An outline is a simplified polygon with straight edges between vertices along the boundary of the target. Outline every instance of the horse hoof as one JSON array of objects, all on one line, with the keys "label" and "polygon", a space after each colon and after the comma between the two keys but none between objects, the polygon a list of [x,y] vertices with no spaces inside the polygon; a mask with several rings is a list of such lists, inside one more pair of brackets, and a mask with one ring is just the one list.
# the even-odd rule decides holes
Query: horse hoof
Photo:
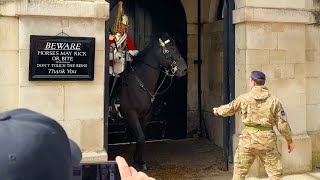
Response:
[{"label": "horse hoof", "polygon": [[134,168],[138,171],[147,171],[151,169],[149,166],[148,167],[146,163],[141,163],[143,164],[139,163],[135,163],[134,166]]}]

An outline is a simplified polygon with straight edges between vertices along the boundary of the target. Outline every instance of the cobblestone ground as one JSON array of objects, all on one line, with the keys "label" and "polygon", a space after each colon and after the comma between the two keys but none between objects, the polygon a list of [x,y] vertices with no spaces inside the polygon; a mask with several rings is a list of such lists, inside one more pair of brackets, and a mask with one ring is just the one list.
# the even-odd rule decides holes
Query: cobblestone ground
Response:
[{"label": "cobblestone ground", "polygon": [[[187,139],[185,140],[170,140],[158,142],[147,143],[145,149],[146,149],[145,158],[146,162],[153,168],[145,173],[159,180],[232,180],[232,165],[230,166],[229,171],[224,171],[220,170],[223,164],[222,149],[205,139]],[[136,145],[132,144],[130,145],[113,145],[109,146],[109,158],[113,160],[116,155],[120,155],[126,158],[132,166],[132,154]],[[320,169],[318,168],[310,172],[302,174],[288,175],[284,176],[283,180],[320,180]],[[268,177],[249,177],[248,180],[268,180]]]},{"label": "cobblestone ground", "polygon": [[[146,162],[153,168],[145,173],[159,180],[203,180],[207,179],[224,180],[232,178],[231,171],[226,171],[220,170],[223,164],[222,149],[205,139],[188,139],[186,140],[172,140],[157,142],[147,143],[145,149],[146,150],[145,157]],[[125,157],[132,165],[132,153],[136,145],[132,144],[130,145],[123,145],[109,146],[109,155],[110,159],[114,159],[115,155],[120,155]]]}]

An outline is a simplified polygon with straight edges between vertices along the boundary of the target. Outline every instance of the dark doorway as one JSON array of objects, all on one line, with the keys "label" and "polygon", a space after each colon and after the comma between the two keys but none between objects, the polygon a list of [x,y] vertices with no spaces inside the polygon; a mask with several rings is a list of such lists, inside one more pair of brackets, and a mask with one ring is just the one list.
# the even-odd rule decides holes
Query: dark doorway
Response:
[{"label": "dark doorway", "polygon": [[[160,34],[164,33],[168,33],[176,42],[182,55],[187,63],[187,24],[186,17],[182,3],[178,0],[129,0],[123,1],[125,12],[129,17],[129,33],[136,47],[140,50],[144,49],[150,40]],[[169,89],[165,91],[170,85],[170,79],[167,79],[159,92],[166,91],[162,94],[157,96],[152,108],[152,117],[147,125],[145,132],[146,140],[177,139],[186,138],[187,132],[187,76],[180,78],[174,78]],[[109,144],[128,142],[133,140],[126,128],[125,123],[114,122],[108,121],[108,140]],[[117,11],[117,6],[112,6],[118,2],[114,0],[110,2],[112,10],[111,8],[109,23],[112,27]],[[161,81],[163,76],[158,80]]]}]

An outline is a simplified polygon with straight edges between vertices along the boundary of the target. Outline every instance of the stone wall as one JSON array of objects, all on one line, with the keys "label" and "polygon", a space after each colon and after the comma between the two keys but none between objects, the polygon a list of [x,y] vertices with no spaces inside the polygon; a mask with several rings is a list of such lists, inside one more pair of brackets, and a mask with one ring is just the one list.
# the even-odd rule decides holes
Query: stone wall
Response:
[{"label": "stone wall", "polygon": [[19,91],[19,28],[18,30],[19,19],[16,17],[2,16],[4,17],[0,17],[0,87],[1,91],[0,96],[1,96],[0,107],[1,112],[9,110],[18,107]]},{"label": "stone wall", "polygon": [[[198,121],[199,123],[198,117],[199,117],[197,109],[198,109],[197,100],[197,67],[194,63],[193,61],[197,59],[197,7],[197,2],[192,0],[181,0],[182,4],[183,4],[186,15],[187,21],[187,42],[188,40],[187,48],[188,70],[187,77],[188,81],[187,86],[188,91],[187,92],[187,133],[191,136],[196,131],[199,126]],[[190,83],[190,82],[194,82],[195,83]]]},{"label": "stone wall", "polygon": [[[10,110],[16,108],[27,108],[44,114],[58,121],[65,129],[69,137],[79,144],[83,153],[84,161],[93,160],[107,160],[107,155],[104,149],[104,130],[104,102],[105,38],[105,20],[109,17],[108,4],[104,1],[63,1],[59,0],[55,1],[24,1],[11,1],[4,4],[0,4],[0,48],[1,76],[0,81],[2,101],[0,103],[0,111]],[[96,41],[95,48],[95,54],[94,81],[28,81],[29,70],[30,35],[43,35],[54,36],[63,31],[70,36],[83,37],[94,37]]]},{"label": "stone wall", "polygon": [[310,25],[306,27],[306,62],[305,66],[301,65],[300,70],[306,74],[306,108],[307,130],[308,134],[311,138],[312,142],[312,158],[314,166],[320,166],[320,120],[319,122],[320,114],[320,74],[319,70],[320,66],[320,25]]},{"label": "stone wall", "polygon": [[[202,81],[202,95],[203,117],[206,122],[208,120],[207,128],[210,138],[216,140],[214,141],[221,145],[222,137],[219,132],[212,129],[214,126],[221,130],[221,126],[216,126],[216,123],[222,123],[217,121],[212,121],[212,114],[208,113],[212,107],[213,103],[221,103],[219,99],[222,94],[221,90],[220,77],[223,77],[221,71],[222,61],[221,63],[223,48],[223,25],[222,21],[216,22],[218,4],[219,0],[205,0],[201,2],[201,41],[202,47],[201,58],[203,62],[201,75]],[[190,137],[199,130],[198,92],[198,65],[193,62],[198,59],[198,34],[197,17],[198,19],[197,10],[197,1],[191,0],[181,0],[186,13],[188,26],[188,80],[188,100],[187,104],[188,112],[188,132]],[[213,67],[215,71],[209,68]]]},{"label": "stone wall", "polygon": [[[314,57],[318,49],[318,34],[311,38],[310,34],[314,33],[318,30],[312,25],[315,21],[310,9],[312,6],[312,1],[308,0],[295,1],[289,0],[271,0],[267,2],[261,1],[239,0],[235,2],[237,6],[233,14],[234,21],[236,28],[236,88],[236,96],[241,94],[250,90],[248,86],[249,75],[252,70],[260,70],[265,72],[267,77],[267,86],[272,94],[278,97],[282,103],[288,116],[288,120],[292,129],[295,148],[294,152],[290,154],[287,153],[287,143],[279,134],[278,147],[282,157],[283,166],[285,173],[293,173],[309,171],[312,169],[312,157],[316,153],[317,141],[316,134],[313,139],[307,134],[311,128],[313,132],[319,131],[318,121],[314,121],[310,117],[317,117],[310,111],[318,111],[315,92],[320,88],[313,80],[318,78],[317,62]],[[262,164],[256,161],[250,172],[254,176],[265,174]],[[238,137],[243,128],[239,116],[236,116],[236,132],[233,142],[235,148],[238,141]]]},{"label": "stone wall", "polygon": [[217,146],[223,147],[223,119],[215,116],[212,113],[212,108],[220,106],[223,102],[223,73],[223,65],[224,37],[223,28],[224,22],[222,20],[207,24],[204,24],[203,30],[204,34],[203,39],[203,60],[202,79],[203,85],[202,89],[203,103],[203,112],[206,126],[209,137]]}]

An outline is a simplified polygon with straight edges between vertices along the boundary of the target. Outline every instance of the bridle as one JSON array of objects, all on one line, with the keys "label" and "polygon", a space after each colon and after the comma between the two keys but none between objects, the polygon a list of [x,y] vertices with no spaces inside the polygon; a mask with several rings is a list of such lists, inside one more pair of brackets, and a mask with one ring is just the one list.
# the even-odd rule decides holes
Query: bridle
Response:
[{"label": "bridle", "polygon": [[[164,71],[160,68],[158,68],[144,62],[142,63],[144,64],[165,74],[165,75],[160,84],[155,92],[155,93],[150,92],[144,85],[140,78],[138,76],[131,64],[132,63],[129,63],[132,71],[134,74],[136,79],[139,84],[139,86],[151,96],[151,103],[153,103],[157,95],[165,93],[171,86],[173,79],[178,68],[177,69],[177,64],[175,59],[173,59],[170,65],[170,67],[172,68],[168,69],[165,67],[160,65],[164,70]],[[170,39],[165,40],[164,43],[159,37],[160,49],[162,46],[162,52],[166,59],[172,59],[172,56],[169,50],[166,46],[170,41]],[[171,77],[171,80],[169,85],[164,91],[160,92],[158,92],[165,80],[167,76]]]},{"label": "bridle", "polygon": [[[167,39],[167,40],[163,42],[161,39],[162,38],[159,38],[159,42],[161,47],[162,47],[162,52],[164,55],[166,59],[172,58],[172,56],[170,52],[165,45],[169,43],[170,41],[170,39]],[[177,68],[177,64],[175,59],[174,58],[171,64],[170,63],[171,69],[169,70],[167,70],[165,66],[164,69],[170,73],[171,71],[171,75],[168,76],[174,76],[175,72],[176,74]]]}]

